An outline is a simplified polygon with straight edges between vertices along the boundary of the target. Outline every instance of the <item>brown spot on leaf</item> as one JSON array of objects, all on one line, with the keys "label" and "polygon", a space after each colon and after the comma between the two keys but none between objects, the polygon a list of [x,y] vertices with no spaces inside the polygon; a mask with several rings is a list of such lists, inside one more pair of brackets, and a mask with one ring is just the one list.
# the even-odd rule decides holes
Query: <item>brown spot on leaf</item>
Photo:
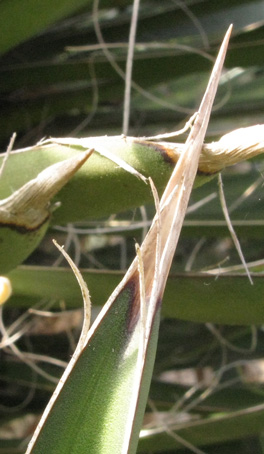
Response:
[{"label": "brown spot on leaf", "polygon": [[29,226],[16,224],[14,223],[0,223],[0,229],[3,228],[8,228],[21,234],[25,234],[32,233],[40,229],[48,220],[50,216],[48,215],[41,223],[31,228]]},{"label": "brown spot on leaf", "polygon": [[152,142],[154,141],[135,140],[135,143],[139,143],[137,144],[142,145],[145,147],[148,147],[157,152],[163,157],[164,161],[170,164],[171,165],[175,165],[178,159],[174,150],[175,147],[170,145],[166,146],[163,144]]}]

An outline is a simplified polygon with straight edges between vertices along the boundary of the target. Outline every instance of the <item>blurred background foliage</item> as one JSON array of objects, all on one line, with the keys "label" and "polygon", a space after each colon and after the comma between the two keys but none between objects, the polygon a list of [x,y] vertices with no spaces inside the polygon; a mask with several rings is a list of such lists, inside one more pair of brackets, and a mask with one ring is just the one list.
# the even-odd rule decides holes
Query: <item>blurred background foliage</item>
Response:
[{"label": "blurred background foliage", "polygon": [[[1,114],[0,133],[1,150],[5,150],[13,132],[17,132],[16,149],[33,145],[44,136],[65,137],[80,137],[122,134],[126,61],[133,0],[57,0],[1,0],[0,5],[1,52],[0,79]],[[176,130],[182,127],[199,105],[217,49],[229,24],[235,25],[214,109],[208,129],[207,141],[211,141],[236,128],[263,123],[264,91],[264,5],[262,0],[141,0],[133,65],[133,85],[131,95],[129,136],[146,136]],[[195,323],[174,318],[163,318],[154,376],[144,427],[153,430],[139,443],[139,452],[146,453],[253,453],[264,453],[263,430],[264,417],[263,374],[264,339],[262,326],[227,326]],[[42,412],[53,388],[79,336],[81,297],[76,289],[69,302],[58,289],[56,298],[56,284],[48,277],[45,295],[35,288],[30,271],[34,265],[41,282],[42,265],[52,274],[52,267],[63,264],[50,239],[55,237],[60,243],[64,243],[79,267],[106,271],[106,286],[109,291],[116,285],[116,278],[108,285],[108,278],[125,270],[135,254],[135,239],[140,242],[154,211],[151,206],[74,226],[54,227],[19,272],[29,273],[27,289],[18,288],[4,310],[1,331],[8,329],[9,336],[16,334],[16,345],[2,346],[1,355],[0,454],[24,452],[27,439],[35,423],[34,417]],[[239,279],[229,274],[230,282],[238,296],[238,312],[240,281],[248,290],[246,303],[250,307],[250,287],[226,227],[218,197],[217,181],[194,190],[171,274],[194,272],[214,270],[216,280],[222,268],[239,273]],[[231,217],[247,262],[258,262],[253,269],[260,282],[263,271],[263,160],[258,158],[223,172],[224,189]],[[27,311],[29,304],[46,311],[52,310],[54,303],[61,313],[45,318]],[[175,286],[175,305],[184,298]],[[104,302],[96,297],[96,284],[92,293],[98,306]],[[199,288],[196,284],[194,299],[199,304]],[[262,300],[261,286],[254,298]],[[228,304],[228,297],[223,293],[223,304]],[[130,229],[132,220],[141,224]],[[237,316],[231,313],[232,325]]]}]

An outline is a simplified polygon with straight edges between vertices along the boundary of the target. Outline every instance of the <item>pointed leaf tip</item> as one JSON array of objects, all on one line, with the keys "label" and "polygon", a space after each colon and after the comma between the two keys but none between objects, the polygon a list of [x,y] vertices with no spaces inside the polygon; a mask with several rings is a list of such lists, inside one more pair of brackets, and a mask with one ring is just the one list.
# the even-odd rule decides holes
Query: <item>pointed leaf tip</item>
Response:
[{"label": "pointed leaf tip", "polygon": [[90,149],[69,159],[59,162],[48,167],[38,174],[37,177],[31,180],[16,191],[10,196],[0,202],[0,221],[1,225],[12,225],[18,228],[22,228],[30,230],[37,229],[49,218],[50,212],[48,205],[51,200],[59,191],[72,177],[80,168],[89,157],[94,150]]}]

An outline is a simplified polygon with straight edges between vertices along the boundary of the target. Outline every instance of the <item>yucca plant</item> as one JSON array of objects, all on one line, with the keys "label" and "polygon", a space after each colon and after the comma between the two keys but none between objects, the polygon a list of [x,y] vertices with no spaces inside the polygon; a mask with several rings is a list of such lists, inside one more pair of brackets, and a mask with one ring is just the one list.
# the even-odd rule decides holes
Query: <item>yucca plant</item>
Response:
[{"label": "yucca plant", "polygon": [[[27,452],[198,452],[262,452],[263,405],[260,374],[253,371],[262,367],[262,330],[251,326],[263,324],[262,293],[262,204],[261,200],[263,135],[262,126],[246,127],[263,122],[261,115],[262,70],[261,65],[262,2],[141,2],[139,11],[135,2],[119,1],[107,2],[64,2],[54,5],[49,2],[3,1],[0,7],[3,36],[1,80],[2,106],[1,139],[4,152],[14,131],[18,137],[3,157],[0,182],[1,255],[0,259],[1,273],[7,275],[13,288],[13,295],[3,307],[1,375],[2,384],[1,453],[24,452],[34,429],[76,345],[82,318],[82,296],[73,274],[67,265],[60,266],[61,258],[51,240],[56,237],[81,269],[81,276],[72,263],[81,285],[89,316],[89,298],[82,278],[87,282],[94,310],[103,305],[120,281],[119,285],[88,334],[88,321],[84,325],[80,342],[63,379],[65,384],[39,435],[33,439]],[[211,110],[204,106],[190,124],[191,133],[184,147],[185,139],[151,136],[180,129],[198,108],[214,60],[225,30],[232,21],[234,28],[205,144],[201,142]],[[166,241],[175,245],[187,203],[185,196],[193,183],[184,181],[182,175],[195,175],[195,163],[201,143],[202,150],[194,189],[163,300],[159,327],[159,306],[169,264]],[[217,178],[211,178],[227,166],[253,156],[258,157],[223,171],[224,190],[232,221],[247,263],[247,274],[232,241],[218,196]],[[139,442],[138,438],[151,376],[150,393]],[[155,221],[141,248],[134,245],[141,242],[156,212]],[[3,279],[2,300],[9,295],[9,281]],[[133,27],[137,23],[136,44],[133,52]],[[173,176],[164,196],[158,201],[173,171]],[[190,166],[184,150],[193,151]],[[155,366],[152,374],[158,331],[159,337]],[[131,93],[129,87],[131,61],[133,65]],[[222,137],[225,133],[242,127],[246,128]],[[13,26],[14,14],[22,26]],[[179,216],[171,220],[178,204]],[[191,148],[198,138],[197,151]],[[18,266],[34,250],[23,266]],[[154,313],[148,310],[149,299]],[[43,140],[43,136],[60,138]]]}]

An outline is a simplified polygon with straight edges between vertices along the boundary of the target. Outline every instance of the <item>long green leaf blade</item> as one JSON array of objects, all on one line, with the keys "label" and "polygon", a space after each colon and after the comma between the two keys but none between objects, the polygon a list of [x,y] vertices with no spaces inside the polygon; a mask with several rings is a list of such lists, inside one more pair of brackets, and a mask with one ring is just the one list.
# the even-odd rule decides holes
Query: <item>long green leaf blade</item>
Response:
[{"label": "long green leaf blade", "polygon": [[[264,290],[263,272],[253,273],[252,278],[255,285],[251,286],[246,275],[238,274],[225,274],[217,277],[208,273],[190,273],[170,274],[164,294],[162,309],[162,315],[166,317],[205,323],[209,322],[214,323],[237,325],[259,325],[264,323],[264,313],[262,301],[260,297]],[[19,267],[8,274],[13,288],[13,295],[9,301],[9,307],[30,307],[36,300],[42,298],[65,300],[68,309],[78,308],[82,304],[78,287],[70,270],[61,268],[29,267]],[[82,270],[82,274],[89,287],[94,306],[99,306],[114,289],[124,274],[119,271]]]},{"label": "long green leaf blade", "polygon": [[54,454],[65,453],[81,454],[86,453],[136,453],[138,435],[144,412],[154,363],[158,332],[160,306],[168,274],[179,236],[197,170],[199,158],[211,111],[231,31],[230,27],[223,42],[197,116],[187,141],[185,150],[177,164],[163,194],[160,205],[153,187],[157,211],[150,230],[125,276],[104,307],[89,332],[79,353],[74,355],[55,391],[29,446],[27,453],[41,454],[45,449]]}]

